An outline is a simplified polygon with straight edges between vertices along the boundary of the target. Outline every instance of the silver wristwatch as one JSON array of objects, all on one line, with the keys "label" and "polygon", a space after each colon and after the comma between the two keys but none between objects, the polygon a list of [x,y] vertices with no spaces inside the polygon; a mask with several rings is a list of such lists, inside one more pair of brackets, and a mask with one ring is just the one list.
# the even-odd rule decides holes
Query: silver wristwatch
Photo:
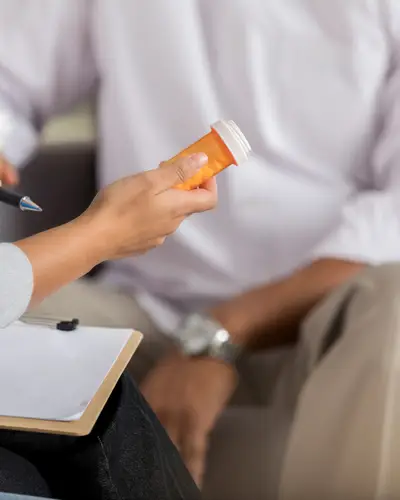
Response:
[{"label": "silver wristwatch", "polygon": [[232,343],[230,334],[223,326],[213,319],[205,315],[197,314],[191,314],[185,318],[177,333],[177,339],[184,355],[192,357],[205,356],[221,360],[228,363],[234,364],[242,351],[241,347]]}]

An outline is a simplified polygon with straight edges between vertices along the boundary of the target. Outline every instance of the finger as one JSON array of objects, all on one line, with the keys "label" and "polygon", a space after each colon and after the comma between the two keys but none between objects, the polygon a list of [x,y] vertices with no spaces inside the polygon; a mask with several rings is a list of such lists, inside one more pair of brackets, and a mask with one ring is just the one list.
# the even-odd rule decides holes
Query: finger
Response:
[{"label": "finger", "polygon": [[218,195],[214,183],[210,183],[211,190],[202,188],[189,191],[173,190],[168,191],[162,194],[164,201],[166,207],[172,207],[177,218],[182,217],[186,217],[192,214],[210,210],[216,207],[218,200]]},{"label": "finger", "polygon": [[150,376],[150,380],[145,379],[143,383],[141,384],[140,389],[143,396],[156,415],[158,419],[166,431],[169,437],[179,451],[179,422],[174,413],[169,409],[171,404],[164,400],[160,401],[160,397],[159,388],[154,386],[151,379],[151,374]]},{"label": "finger", "polygon": [[[216,194],[217,192],[217,186],[216,177],[212,177],[199,186],[199,189],[205,189],[212,192]],[[164,162],[160,164],[160,168],[164,168],[169,164]]]},{"label": "finger", "polygon": [[158,418],[165,429],[170,439],[181,454],[179,437],[180,433],[180,428],[178,419],[172,417],[167,413],[163,413],[163,411],[159,411],[161,412],[156,412]]},{"label": "finger", "polygon": [[203,153],[199,153],[194,155],[179,159],[172,163],[162,164],[162,167],[148,172],[148,177],[154,185],[158,193],[165,191],[172,188],[177,185],[185,182],[194,176],[203,166],[207,164],[208,160],[207,156]]},{"label": "finger", "polygon": [[207,450],[208,449],[207,438],[206,434],[198,431],[187,435],[184,440],[181,440],[180,451],[185,464],[199,488],[201,486],[205,470]]},{"label": "finger", "polygon": [[181,413],[181,421],[180,448],[182,457],[188,469],[199,487],[201,484],[205,468],[206,457],[208,445],[208,434],[206,426],[204,424],[204,417],[193,407],[187,407],[185,411]]},{"label": "finger", "polygon": [[212,193],[216,196],[218,191],[217,188],[217,182],[215,177],[209,179],[203,183],[200,187],[200,189],[204,189]]},{"label": "finger", "polygon": [[137,252],[146,252],[152,249],[159,247],[163,245],[166,239],[166,235],[164,236],[155,238],[148,240],[142,244],[137,247]]},{"label": "finger", "polygon": [[0,179],[4,184],[9,185],[14,185],[18,183],[19,179],[19,177],[16,170],[7,162],[3,159],[0,159]]}]

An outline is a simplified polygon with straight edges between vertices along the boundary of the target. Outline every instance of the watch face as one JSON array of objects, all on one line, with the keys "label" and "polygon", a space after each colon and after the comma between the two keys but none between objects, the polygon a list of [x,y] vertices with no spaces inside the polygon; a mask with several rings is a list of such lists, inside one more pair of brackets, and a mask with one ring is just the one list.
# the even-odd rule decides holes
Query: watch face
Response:
[{"label": "watch face", "polygon": [[182,342],[185,353],[189,355],[199,355],[207,351],[208,347],[213,336],[213,332],[210,332],[205,321],[201,316],[195,315],[189,318],[182,333]]},{"label": "watch face", "polygon": [[221,325],[210,318],[205,317],[198,314],[194,314],[186,318],[185,322],[179,332],[180,343],[183,353],[188,356],[208,356],[212,358],[218,359],[228,363],[235,363],[240,355],[240,347],[235,345],[230,342],[230,333]]},{"label": "watch face", "polygon": [[184,345],[186,354],[191,355],[199,355],[203,353],[207,350],[208,345],[208,341],[206,338],[198,336],[199,337],[194,337],[189,339],[185,339]]}]

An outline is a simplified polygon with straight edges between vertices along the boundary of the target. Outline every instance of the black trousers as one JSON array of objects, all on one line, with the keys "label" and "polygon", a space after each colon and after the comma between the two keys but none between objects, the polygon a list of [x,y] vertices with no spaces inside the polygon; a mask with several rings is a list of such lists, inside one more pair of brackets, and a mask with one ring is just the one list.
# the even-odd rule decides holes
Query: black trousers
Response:
[{"label": "black trousers", "polygon": [[85,438],[33,434],[22,432],[0,431],[0,491],[13,493],[53,497],[62,500],[196,500],[201,497],[199,492],[182,462],[179,454],[154,414],[129,377],[125,374],[120,381],[107,404],[92,433]]}]

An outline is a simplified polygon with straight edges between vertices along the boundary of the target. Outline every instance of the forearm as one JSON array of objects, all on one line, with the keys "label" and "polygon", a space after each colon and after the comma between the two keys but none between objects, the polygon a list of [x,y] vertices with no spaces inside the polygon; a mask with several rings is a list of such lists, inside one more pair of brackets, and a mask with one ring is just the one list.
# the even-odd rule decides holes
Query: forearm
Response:
[{"label": "forearm", "polygon": [[33,271],[34,283],[31,305],[37,304],[49,295],[70,282],[83,276],[103,260],[103,245],[101,233],[89,219],[83,216],[70,223],[15,243],[27,256],[32,266]]},{"label": "forearm", "polygon": [[212,313],[230,332],[234,341],[252,349],[269,348],[296,342],[300,324],[314,306],[338,286],[342,284],[359,272],[365,264],[331,259],[325,259],[316,262],[283,280],[251,291],[214,309]]}]

